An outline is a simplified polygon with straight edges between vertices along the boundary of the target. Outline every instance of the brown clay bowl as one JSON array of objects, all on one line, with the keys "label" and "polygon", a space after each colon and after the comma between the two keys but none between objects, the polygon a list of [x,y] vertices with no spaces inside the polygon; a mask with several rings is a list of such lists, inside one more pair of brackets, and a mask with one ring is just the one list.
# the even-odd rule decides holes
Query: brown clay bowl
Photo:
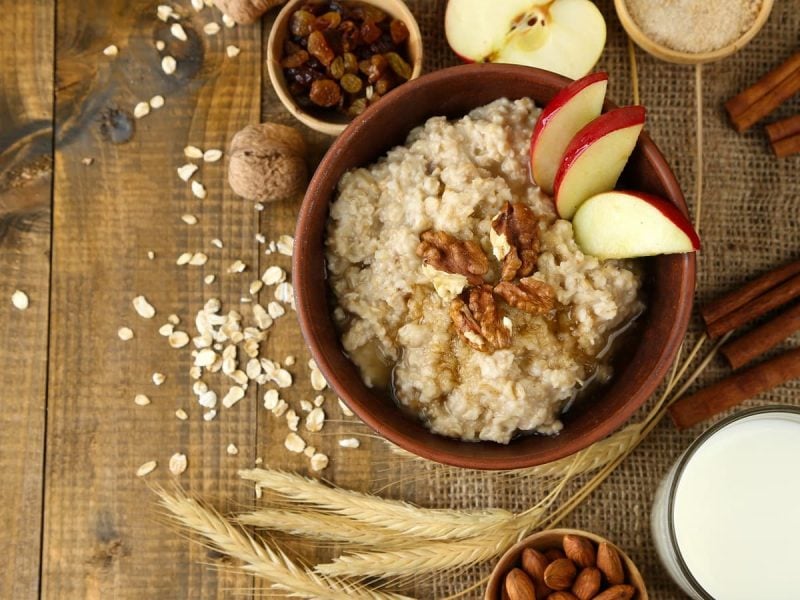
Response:
[{"label": "brown clay bowl", "polygon": [[538,532],[524,539],[512,547],[500,558],[491,575],[484,596],[484,600],[500,600],[504,598],[502,592],[506,574],[515,567],[519,567],[522,553],[525,548],[532,548],[541,552],[556,548],[562,548],[562,541],[564,536],[569,534],[583,536],[598,544],[602,542],[607,542],[618,551],[625,567],[628,584],[636,588],[637,592],[632,600],[648,600],[648,595],[643,577],[634,563],[621,549],[608,540],[592,533],[580,530],[562,528]]},{"label": "brown clay bowl", "polygon": [[[297,225],[293,266],[293,280],[301,329],[314,359],[333,389],[363,421],[388,440],[421,457],[456,466],[483,469],[515,469],[546,463],[575,453],[614,432],[649,398],[666,374],[685,333],[691,312],[695,278],[695,255],[656,256],[645,261],[647,306],[640,329],[626,356],[622,356],[613,379],[601,395],[563,414],[564,430],[557,436],[520,436],[506,446],[492,442],[465,442],[433,434],[419,421],[403,412],[388,395],[369,388],[363,383],[358,370],[343,350],[332,318],[325,267],[324,242],[329,209],[340,177],[349,169],[370,164],[395,145],[402,144],[410,130],[436,114],[459,118],[472,109],[504,96],[510,98],[531,97],[539,106],[547,102],[570,80],[550,72],[516,65],[472,64],[441,70],[400,86],[354,120],[329,149],[311,181],[301,207]],[[620,187],[652,193],[664,197],[686,212],[686,204],[679,185],[662,154],[647,134],[643,133],[620,181]],[[615,106],[607,101],[606,109]]]}]

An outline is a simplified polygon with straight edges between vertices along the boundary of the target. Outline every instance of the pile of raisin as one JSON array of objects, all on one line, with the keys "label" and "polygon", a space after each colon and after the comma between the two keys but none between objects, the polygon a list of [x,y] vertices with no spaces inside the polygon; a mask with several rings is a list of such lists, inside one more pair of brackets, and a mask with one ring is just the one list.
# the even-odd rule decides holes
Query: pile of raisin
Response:
[{"label": "pile of raisin", "polygon": [[407,49],[409,32],[404,22],[394,19],[378,8],[367,4],[334,0],[326,2],[307,2],[292,14],[281,63],[290,93],[303,108],[319,107],[338,111],[350,117],[358,115],[393,88],[410,79],[412,72]]}]

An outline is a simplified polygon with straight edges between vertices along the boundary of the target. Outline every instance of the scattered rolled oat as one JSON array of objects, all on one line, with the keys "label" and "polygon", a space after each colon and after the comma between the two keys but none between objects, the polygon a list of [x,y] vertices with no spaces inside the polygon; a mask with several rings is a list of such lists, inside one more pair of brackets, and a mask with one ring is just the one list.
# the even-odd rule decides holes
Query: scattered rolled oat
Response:
[{"label": "scattered rolled oat", "polygon": [[263,286],[263,282],[260,280],[256,280],[252,282],[251,281],[249,288],[249,293],[252,295],[256,295],[261,290]]},{"label": "scattered rolled oat", "polygon": [[355,416],[354,414],[344,402],[341,398],[337,398],[338,403],[341,410],[344,416],[351,417]]},{"label": "scattered rolled oat", "polygon": [[160,95],[155,95],[149,100],[149,104],[152,109],[158,109],[164,106],[165,102],[164,96]]},{"label": "scattered rolled oat", "polygon": [[260,244],[264,244],[266,241],[266,237],[262,234],[259,233],[255,234],[255,240]]},{"label": "scattered rolled oat", "polygon": [[188,419],[188,414],[182,409],[177,409],[175,412],[175,416],[180,420],[184,421]]},{"label": "scattered rolled oat", "polygon": [[204,4],[203,0],[191,0],[191,4],[194,9],[198,12],[202,10],[204,8]]},{"label": "scattered rolled oat", "polygon": [[310,379],[312,387],[315,391],[322,391],[327,387],[327,383],[324,377],[320,371],[316,369],[312,369],[310,375]]},{"label": "scattered rolled oat", "polygon": [[285,447],[290,451],[296,453],[301,453],[305,449],[306,445],[305,441],[298,435],[294,432],[290,432],[287,436],[284,442]]},{"label": "scattered rolled oat", "polygon": [[289,430],[293,432],[297,432],[299,424],[299,417],[293,409],[289,409],[286,414],[286,419]]},{"label": "scattered rolled oat", "polygon": [[143,394],[136,394],[134,398],[134,403],[139,406],[145,406],[150,405],[151,401],[149,397]]},{"label": "scattered rolled oat", "polygon": [[150,110],[150,106],[148,102],[140,102],[135,105],[133,113],[135,118],[139,119],[149,114]]},{"label": "scattered rolled oat", "polygon": [[208,367],[212,365],[217,359],[217,355],[215,351],[209,348],[205,348],[200,350],[195,358],[194,365],[200,367]]},{"label": "scattered rolled oat", "polygon": [[265,205],[264,204],[260,202],[256,202],[255,204],[254,202],[254,209],[258,211],[262,211],[265,209]]},{"label": "scattered rolled oat", "polygon": [[355,438],[346,438],[339,440],[339,446],[345,448],[359,448],[360,444],[359,440]]},{"label": "scattered rolled oat", "polygon": [[309,401],[304,399],[300,401],[300,406],[302,411],[306,413],[308,413],[312,411],[314,407],[314,405]]},{"label": "scattered rolled oat", "polygon": [[215,22],[210,22],[203,26],[203,31],[208,35],[216,35],[221,29],[219,24]]},{"label": "scattered rolled oat", "polygon": [[197,198],[202,199],[206,198],[207,192],[204,186],[200,182],[196,181],[191,181],[191,191]]},{"label": "scattered rolled oat", "polygon": [[285,303],[292,303],[294,298],[293,295],[293,288],[291,283],[287,282],[282,282],[276,287],[275,292],[275,298],[279,301]]},{"label": "scattered rolled oat", "polygon": [[223,155],[222,150],[218,149],[209,149],[204,152],[202,157],[205,162],[216,162],[220,160]]},{"label": "scattered rolled oat", "polygon": [[206,411],[203,415],[203,419],[208,422],[209,421],[213,420],[216,416],[217,415],[217,411],[213,409]]},{"label": "scattered rolled oat", "polygon": [[213,390],[209,390],[205,392],[200,394],[198,398],[198,403],[202,406],[206,408],[212,409],[216,407],[217,403],[217,394]]},{"label": "scattered rolled oat", "polygon": [[216,238],[213,238],[210,243],[214,246],[220,249],[224,248],[223,247],[223,243],[220,239]]},{"label": "scattered rolled oat", "polygon": [[171,17],[178,18],[175,14],[173,8],[168,5],[161,4],[157,6],[157,17],[161,20],[165,22]]},{"label": "scattered rolled oat", "polygon": [[269,266],[264,272],[261,279],[265,285],[273,285],[284,282],[286,279],[286,273],[280,266]]},{"label": "scattered rolled oat", "polygon": [[289,355],[284,358],[284,364],[287,366],[292,366],[295,364],[296,360],[294,356],[290,355]]},{"label": "scattered rolled oat", "polygon": [[84,157],[81,161],[82,164],[86,166],[89,166],[93,164],[94,160],[93,158],[89,157]]},{"label": "scattered rolled oat", "polygon": [[143,477],[147,475],[153,471],[157,466],[157,461],[148,461],[139,466],[135,474],[139,477]]},{"label": "scattered rolled oat", "polygon": [[313,446],[307,446],[303,452],[304,455],[310,458],[316,453],[316,448]]},{"label": "scattered rolled oat", "polygon": [[146,255],[149,260],[154,260],[155,258],[155,253],[152,251],[148,251]]},{"label": "scattered rolled oat", "polygon": [[165,337],[169,337],[173,333],[174,329],[174,325],[171,323],[166,323],[159,328],[158,333]]},{"label": "scattered rolled oat", "polygon": [[228,267],[228,273],[240,273],[246,271],[246,265],[241,260],[237,260]]},{"label": "scattered rolled oat", "polygon": [[175,73],[177,66],[177,62],[175,58],[169,55],[165,55],[162,59],[161,65],[164,73],[168,75]]},{"label": "scattered rolled oat", "polygon": [[222,398],[222,403],[225,408],[230,408],[238,402],[245,396],[245,392],[243,388],[238,386],[231,386],[227,394]]},{"label": "scattered rolled oat", "polygon": [[281,235],[278,240],[276,244],[276,248],[279,253],[289,256],[293,255],[294,238],[289,235]]},{"label": "scattered rolled oat", "polygon": [[313,403],[315,407],[320,407],[324,404],[325,398],[323,395],[317,395],[314,399]]},{"label": "scattered rolled oat", "polygon": [[112,44],[103,49],[103,54],[110,57],[112,57],[117,56],[119,51],[117,46],[113,44]]},{"label": "scattered rolled oat", "polygon": [[263,401],[264,399],[264,407],[268,410],[274,410],[278,404],[279,400],[279,392],[274,389],[268,389],[264,394]]},{"label": "scattered rolled oat", "polygon": [[169,345],[173,348],[177,349],[184,347],[189,343],[190,339],[187,333],[180,331],[174,331],[168,338]]},{"label": "scattered rolled oat", "polygon": [[278,369],[275,373],[271,378],[280,388],[286,388],[292,386],[292,378],[291,374],[287,371],[283,369]]},{"label": "scattered rolled oat", "polygon": [[313,470],[318,472],[324,470],[328,466],[329,460],[325,454],[317,453],[312,456],[310,461],[310,465]]},{"label": "scattered rolled oat", "polygon": [[229,58],[233,58],[239,55],[240,51],[240,50],[237,46],[233,45],[228,45],[226,48],[226,53]]},{"label": "scattered rolled oat", "polygon": [[188,182],[194,173],[198,170],[198,166],[191,163],[187,163],[177,169],[177,173],[181,180]]},{"label": "scattered rolled oat", "polygon": [[183,27],[178,23],[173,23],[170,28],[170,33],[177,39],[181,41],[187,41],[188,39],[187,35]]},{"label": "scattered rolled oat", "polygon": [[272,411],[273,415],[277,417],[281,417],[288,409],[288,404],[282,399],[280,399],[277,404],[277,405]]},{"label": "scattered rolled oat", "polygon": [[230,455],[238,455],[239,450],[238,449],[236,445],[232,443],[229,443],[226,449],[227,454]]},{"label": "scattered rolled oat", "polygon": [[216,279],[215,275],[211,274],[210,274],[204,277],[204,283],[208,285],[212,284],[215,280]]},{"label": "scattered rolled oat", "polygon": [[201,266],[206,264],[208,260],[208,256],[206,254],[197,252],[192,256],[188,264],[194,266]]},{"label": "scattered rolled oat", "polygon": [[154,317],[156,312],[153,306],[148,302],[144,296],[140,295],[140,296],[135,297],[132,301],[133,306],[138,315],[144,318],[149,319]]},{"label": "scattered rolled oat", "polygon": [[117,332],[119,339],[126,341],[131,340],[134,336],[134,332],[130,328],[126,327],[120,327]]},{"label": "scattered rolled oat", "polygon": [[178,265],[185,265],[189,263],[192,258],[193,254],[188,252],[184,252],[186,253],[183,253],[177,258],[176,263]]},{"label": "scattered rolled oat", "polygon": [[185,214],[181,216],[181,218],[183,222],[189,225],[193,225],[197,224],[198,220],[196,216],[192,214]]},{"label": "scattered rolled oat", "polygon": [[170,314],[167,318],[168,323],[173,324],[171,325],[176,325],[180,324],[180,319],[177,314],[172,313],[174,314]]},{"label": "scattered rolled oat", "polygon": [[169,463],[169,469],[172,474],[176,476],[182,474],[186,470],[187,466],[187,458],[185,454],[180,453],[176,453],[171,456]]},{"label": "scattered rolled oat", "polygon": [[234,19],[229,15],[225,13],[223,13],[222,18],[223,23],[226,27],[231,28],[235,27],[236,23]]},{"label": "scattered rolled oat", "polygon": [[165,42],[161,40],[157,40],[155,43],[155,46],[157,50],[161,51],[165,49]]},{"label": "scattered rolled oat", "polygon": [[273,319],[277,319],[285,314],[285,309],[277,302],[272,301],[268,303],[267,309],[269,316]]},{"label": "scattered rolled oat", "polygon": [[152,380],[155,385],[158,386],[162,385],[166,379],[165,375],[159,372],[155,372],[152,376]]},{"label": "scattered rolled oat", "polygon": [[184,155],[189,158],[195,159],[199,159],[203,158],[203,151],[199,148],[193,145],[189,145],[184,148]]},{"label": "scattered rolled oat", "polygon": [[305,427],[310,432],[319,432],[323,427],[325,419],[325,414],[322,408],[316,407],[306,416]]}]

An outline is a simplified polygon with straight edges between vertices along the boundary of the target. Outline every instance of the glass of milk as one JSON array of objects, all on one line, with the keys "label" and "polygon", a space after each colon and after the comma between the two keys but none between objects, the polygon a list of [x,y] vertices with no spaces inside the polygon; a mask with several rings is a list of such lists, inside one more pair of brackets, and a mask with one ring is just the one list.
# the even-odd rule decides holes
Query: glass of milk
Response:
[{"label": "glass of milk", "polygon": [[652,532],[660,559],[671,576],[689,597],[698,600],[800,600],[800,408],[775,406],[742,412],[722,421],[702,434],[672,467],[657,491],[651,517]]}]

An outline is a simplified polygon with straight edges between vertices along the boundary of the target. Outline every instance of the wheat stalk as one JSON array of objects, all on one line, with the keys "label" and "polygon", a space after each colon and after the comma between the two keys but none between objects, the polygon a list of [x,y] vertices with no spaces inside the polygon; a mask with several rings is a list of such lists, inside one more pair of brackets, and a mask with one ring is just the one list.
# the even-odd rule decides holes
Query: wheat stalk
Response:
[{"label": "wheat stalk", "polygon": [[163,489],[156,489],[160,505],[167,510],[175,521],[187,529],[203,537],[205,544],[242,562],[241,569],[268,580],[272,589],[288,593],[296,597],[335,600],[411,600],[406,596],[382,592],[336,578],[316,573],[297,564],[287,557],[283,552],[255,539],[245,531],[235,526],[215,510],[188,496],[180,489],[170,492]]},{"label": "wheat stalk", "polygon": [[424,509],[402,501],[388,500],[375,496],[325,485],[318,481],[287,472],[263,469],[239,470],[240,477],[254,482],[263,488],[279,494],[299,504],[311,505],[323,510],[409,536],[443,540],[458,539],[483,535],[499,528],[511,526],[514,514],[501,509],[489,509],[477,511],[463,511],[447,509]]}]

